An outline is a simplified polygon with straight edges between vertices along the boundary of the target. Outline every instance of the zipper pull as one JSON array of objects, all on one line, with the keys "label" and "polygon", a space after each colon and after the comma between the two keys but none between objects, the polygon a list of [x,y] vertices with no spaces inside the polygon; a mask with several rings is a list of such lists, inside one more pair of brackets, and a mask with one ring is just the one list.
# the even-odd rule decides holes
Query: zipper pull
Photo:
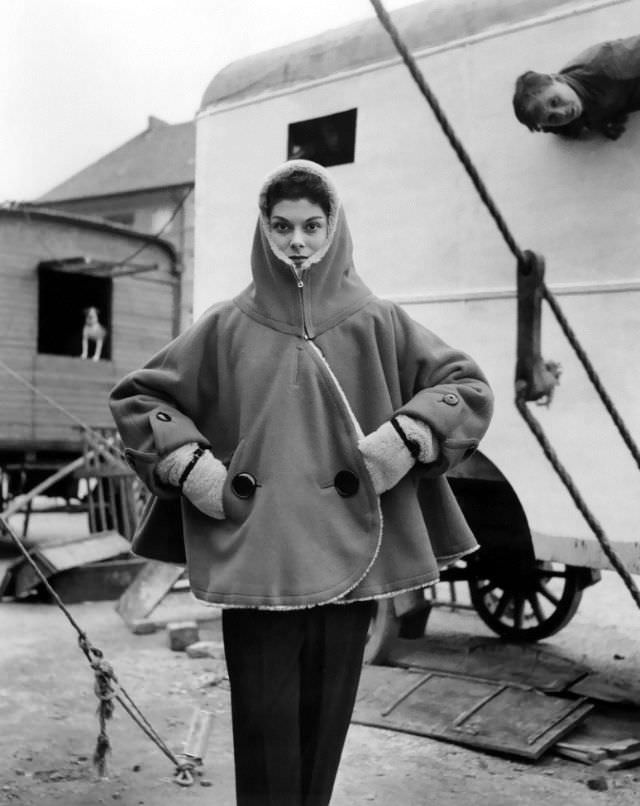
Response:
[{"label": "zipper pull", "polygon": [[304,283],[302,279],[298,279],[297,282],[297,286],[300,290],[301,289],[304,287]]}]

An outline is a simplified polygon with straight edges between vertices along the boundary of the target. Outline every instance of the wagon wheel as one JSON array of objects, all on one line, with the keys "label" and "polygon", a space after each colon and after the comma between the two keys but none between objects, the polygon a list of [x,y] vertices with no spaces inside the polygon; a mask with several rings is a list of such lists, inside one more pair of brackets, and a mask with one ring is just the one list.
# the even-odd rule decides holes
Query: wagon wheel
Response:
[{"label": "wagon wheel", "polygon": [[368,664],[382,664],[386,661],[390,647],[399,634],[401,621],[395,614],[393,599],[390,597],[376,600],[374,604],[375,610],[370,623],[364,655],[364,662]]},{"label": "wagon wheel", "polygon": [[483,569],[468,579],[472,604],[482,620],[498,635],[516,641],[536,641],[553,635],[565,626],[575,614],[581,600],[583,588],[581,569],[556,563],[536,561],[528,574],[514,574],[505,569],[492,575]]}]

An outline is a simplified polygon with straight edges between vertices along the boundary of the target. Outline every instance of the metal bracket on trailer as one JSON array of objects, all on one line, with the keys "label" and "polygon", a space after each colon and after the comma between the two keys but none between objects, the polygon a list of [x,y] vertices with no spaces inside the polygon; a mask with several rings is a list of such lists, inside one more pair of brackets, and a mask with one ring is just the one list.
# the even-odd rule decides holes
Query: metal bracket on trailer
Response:
[{"label": "metal bracket on trailer", "polygon": [[541,354],[541,325],[545,262],[543,257],[534,252],[527,250],[523,253],[525,260],[518,263],[517,280],[517,339],[516,390],[518,397],[527,401],[535,401],[542,405],[549,405],[555,388],[559,383],[560,367],[556,362],[545,362]]}]

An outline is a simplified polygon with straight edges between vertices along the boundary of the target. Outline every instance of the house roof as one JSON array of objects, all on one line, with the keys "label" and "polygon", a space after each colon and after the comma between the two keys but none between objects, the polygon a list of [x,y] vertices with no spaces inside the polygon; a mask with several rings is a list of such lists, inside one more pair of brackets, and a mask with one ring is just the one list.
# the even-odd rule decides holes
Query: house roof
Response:
[{"label": "house roof", "polygon": [[[398,54],[389,36],[375,16],[287,45],[232,62],[213,77],[203,96],[201,110],[242,100],[379,62],[397,58]],[[391,13],[393,21],[409,48],[414,51],[420,51],[552,13],[584,6],[584,0],[484,0],[425,0],[420,3],[399,9]]]},{"label": "house roof", "polygon": [[195,126],[193,121],[173,125],[154,117],[150,117],[147,129],[50,190],[36,201],[40,204],[120,194],[134,191],[195,183]]}]

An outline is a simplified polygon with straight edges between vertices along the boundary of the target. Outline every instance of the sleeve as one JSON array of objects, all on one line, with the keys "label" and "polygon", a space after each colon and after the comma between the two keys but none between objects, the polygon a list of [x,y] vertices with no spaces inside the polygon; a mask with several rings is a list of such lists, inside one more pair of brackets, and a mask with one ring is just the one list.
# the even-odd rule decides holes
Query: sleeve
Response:
[{"label": "sleeve", "polygon": [[[112,390],[109,401],[111,412],[123,442],[126,460],[151,491],[161,499],[179,496],[178,488],[163,483],[157,478],[156,469],[159,462],[178,447],[193,442],[210,448],[210,442],[197,426],[203,398],[201,369],[207,356],[207,377],[211,377],[210,370],[215,354],[215,338],[209,329],[198,323],[173,341],[157,354],[142,368],[128,374]],[[212,404],[211,395],[215,395],[215,389],[208,388],[207,400]]]},{"label": "sleeve", "polygon": [[433,333],[412,320],[403,311],[398,310],[399,323],[398,356],[403,392],[407,400],[395,411],[395,415],[406,415],[429,426],[439,445],[438,458],[433,462],[421,467],[423,474],[429,476],[442,474],[470,456],[476,449],[489,426],[493,411],[493,394],[485,376],[473,359],[465,353],[450,346]]},{"label": "sleeve", "polygon": [[632,37],[605,42],[591,50],[591,58],[586,59],[586,64],[592,73],[606,76],[611,79],[628,80],[640,77],[640,36]]},{"label": "sleeve", "polygon": [[578,70],[582,70],[591,75],[599,75],[618,80],[628,80],[640,77],[640,35],[601,42],[591,46],[577,55],[561,69],[561,73]]}]

